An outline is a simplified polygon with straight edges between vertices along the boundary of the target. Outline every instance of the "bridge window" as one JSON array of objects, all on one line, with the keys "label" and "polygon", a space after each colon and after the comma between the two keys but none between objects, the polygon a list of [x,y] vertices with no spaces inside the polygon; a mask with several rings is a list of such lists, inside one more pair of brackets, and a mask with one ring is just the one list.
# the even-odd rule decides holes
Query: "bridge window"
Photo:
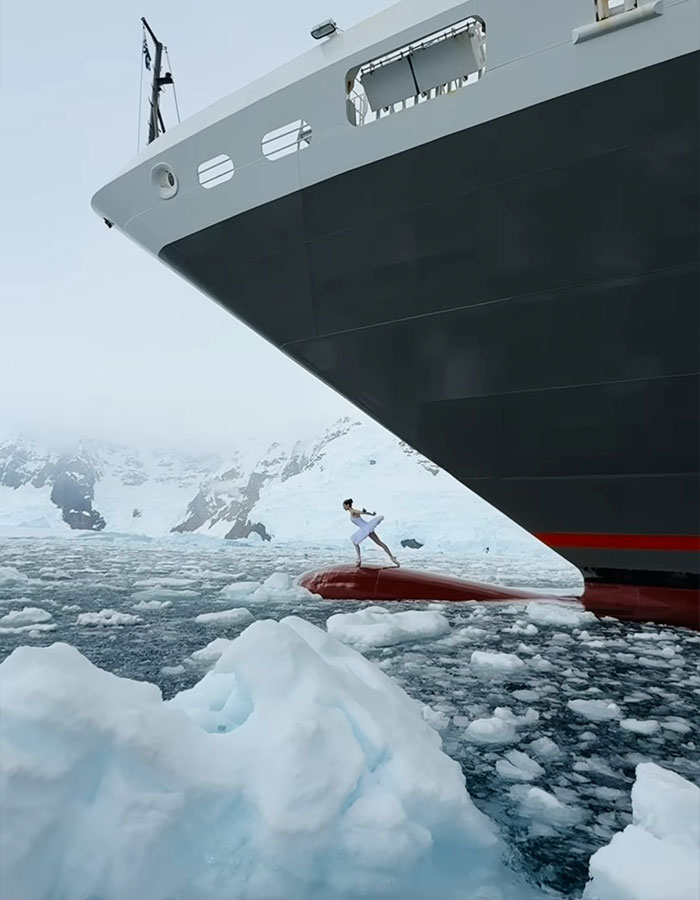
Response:
[{"label": "bridge window", "polygon": [[299,119],[264,134],[262,141],[262,150],[265,157],[271,160],[275,160],[309,147],[312,135],[311,126],[305,120]]},{"label": "bridge window", "polygon": [[448,93],[452,93],[479,80],[485,69],[486,34],[484,21],[476,17],[471,17],[364,64],[349,72],[346,79],[348,118],[353,125],[364,125]]}]

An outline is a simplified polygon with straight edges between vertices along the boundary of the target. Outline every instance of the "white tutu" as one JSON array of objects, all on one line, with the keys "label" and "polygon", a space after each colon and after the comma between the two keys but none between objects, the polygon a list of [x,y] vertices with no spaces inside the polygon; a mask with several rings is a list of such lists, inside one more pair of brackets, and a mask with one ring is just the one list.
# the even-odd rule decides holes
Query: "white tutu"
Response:
[{"label": "white tutu", "polygon": [[352,523],[357,526],[357,530],[352,534],[351,539],[354,544],[358,545],[369,536],[382,521],[384,517],[382,515],[378,515],[367,521],[358,516],[351,518]]}]

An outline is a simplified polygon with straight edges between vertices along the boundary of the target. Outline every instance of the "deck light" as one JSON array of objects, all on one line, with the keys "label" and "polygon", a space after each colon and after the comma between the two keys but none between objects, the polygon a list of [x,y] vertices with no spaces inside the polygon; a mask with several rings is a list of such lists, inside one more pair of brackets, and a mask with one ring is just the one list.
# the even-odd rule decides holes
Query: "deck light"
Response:
[{"label": "deck light", "polygon": [[326,20],[313,28],[310,33],[315,40],[319,40],[331,36],[337,32],[337,25],[333,19]]}]

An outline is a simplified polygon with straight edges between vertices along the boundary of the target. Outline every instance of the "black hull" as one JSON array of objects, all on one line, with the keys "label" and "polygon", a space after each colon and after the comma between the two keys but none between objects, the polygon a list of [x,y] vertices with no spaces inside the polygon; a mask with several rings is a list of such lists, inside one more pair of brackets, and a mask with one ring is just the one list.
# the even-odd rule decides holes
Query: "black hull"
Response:
[{"label": "black hull", "polygon": [[163,248],[162,259],[366,412],[582,568],[587,576],[641,583],[694,584],[700,571],[699,532],[700,387],[698,97],[697,52],[555,99],[348,172],[205,229]]}]

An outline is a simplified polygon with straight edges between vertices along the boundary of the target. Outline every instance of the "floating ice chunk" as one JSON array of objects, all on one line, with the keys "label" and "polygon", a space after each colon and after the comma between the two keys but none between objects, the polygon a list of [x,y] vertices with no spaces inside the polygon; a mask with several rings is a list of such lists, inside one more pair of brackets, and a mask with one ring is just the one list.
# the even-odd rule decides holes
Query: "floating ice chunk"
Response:
[{"label": "floating ice chunk", "polygon": [[513,654],[491,651],[474,651],[471,655],[470,661],[473,668],[479,672],[486,675],[495,674],[508,674],[521,672],[526,666],[521,659]]},{"label": "floating ice chunk", "polygon": [[410,641],[437,637],[449,632],[449,622],[442,613],[433,611],[406,611],[393,613],[385,608],[372,606],[354,613],[332,615],[327,621],[327,631],[335,638],[360,650],[376,647],[388,646]]},{"label": "floating ice chunk", "polygon": [[450,717],[445,712],[435,709],[425,703],[422,708],[422,715],[424,720],[433,728],[439,732],[445,731],[449,727],[450,721]]},{"label": "floating ice chunk", "polygon": [[143,601],[148,602],[152,600],[169,600],[173,601],[195,599],[199,597],[198,592],[192,590],[151,587],[131,594],[130,599],[139,602]]},{"label": "floating ice chunk", "polygon": [[573,766],[573,770],[577,772],[591,772],[614,779],[618,779],[621,777],[620,773],[616,772],[611,767],[604,759],[598,756],[591,756],[576,761]]},{"label": "floating ice chunk", "polygon": [[21,626],[4,627],[0,627],[0,634],[11,634],[26,633],[28,632],[30,637],[37,637],[42,633],[55,630],[57,627],[55,623],[40,623],[38,624],[29,624]]},{"label": "floating ice chunk", "polygon": [[192,659],[201,662],[209,663],[218,661],[221,656],[229,647],[233,643],[233,639],[221,638],[215,639],[208,643],[205,647],[193,652],[191,655]]},{"label": "floating ice chunk", "polygon": [[516,732],[512,723],[505,721],[497,716],[489,718],[479,718],[472,721],[467,728],[464,734],[466,740],[478,744],[505,744],[514,742],[517,738]]},{"label": "floating ice chunk", "polygon": [[146,588],[150,587],[161,588],[176,588],[187,587],[194,583],[194,580],[190,578],[174,577],[152,577],[134,582],[134,587],[142,587]]},{"label": "floating ice chunk", "polygon": [[505,759],[496,761],[496,769],[499,775],[507,780],[516,781],[531,781],[544,774],[544,769],[534,760],[526,754],[520,751],[512,750],[505,754]]},{"label": "floating ice chunk", "polygon": [[226,600],[234,600],[254,594],[257,589],[261,587],[260,582],[254,581],[239,581],[228,585],[221,589],[220,596]]},{"label": "floating ice chunk", "polygon": [[580,822],[585,817],[582,809],[564,804],[552,794],[538,787],[522,785],[515,785],[509,789],[510,795],[520,803],[519,812],[523,817],[532,819],[537,822],[555,827],[571,826]]},{"label": "floating ice chunk", "polygon": [[584,623],[595,621],[595,615],[578,606],[572,604],[554,603],[536,601],[527,604],[527,616],[538,624],[574,627]]},{"label": "floating ice chunk", "polygon": [[603,721],[621,718],[622,713],[619,707],[611,700],[598,700],[574,699],[567,702],[568,708],[587,719],[594,721]]},{"label": "floating ice chunk", "polygon": [[298,584],[289,574],[282,572],[275,572],[266,578],[262,585],[257,588],[246,602],[265,603],[272,601],[296,604],[316,598],[317,596]]},{"label": "floating ice chunk", "polygon": [[545,735],[530,742],[529,746],[533,753],[539,757],[546,760],[551,759],[556,759],[561,755],[561,751],[559,747],[553,740]]},{"label": "floating ice chunk", "polygon": [[166,600],[152,599],[150,600],[141,600],[137,603],[133,604],[133,609],[146,610],[154,610],[168,608],[172,606],[172,600]]},{"label": "floating ice chunk", "polygon": [[655,720],[622,719],[619,724],[625,730],[640,734],[649,735],[655,733],[659,728],[659,722]]},{"label": "floating ice chunk", "polygon": [[0,626],[7,628],[15,628],[49,621],[53,618],[52,614],[41,608],[25,606],[22,610],[13,610],[0,618]]},{"label": "floating ice chunk", "polygon": [[254,620],[254,617],[247,608],[236,608],[217,612],[205,613],[200,614],[195,617],[195,621],[201,624],[222,624],[239,625],[248,624]]},{"label": "floating ice chunk", "polygon": [[690,724],[684,720],[676,718],[677,719],[668,719],[661,722],[661,727],[665,730],[672,731],[681,734],[685,734],[693,730]]},{"label": "floating ice chunk", "polygon": [[185,667],[180,664],[173,666],[162,666],[160,670],[161,674],[170,676],[175,675],[181,674],[185,671]]},{"label": "floating ice chunk", "polygon": [[88,612],[79,614],[76,620],[76,625],[89,626],[112,626],[133,625],[143,622],[139,616],[120,612],[113,609],[104,609],[99,612]]},{"label": "floating ice chunk", "polygon": [[590,880],[584,892],[584,900],[697,900],[700,881],[700,789],[680,776],[653,763],[642,763],[637,766],[635,783],[632,790],[633,822],[591,857],[589,865]]},{"label": "floating ice chunk", "polygon": [[438,639],[438,646],[443,647],[461,646],[470,643],[484,636],[488,632],[484,629],[472,625],[459,628],[455,628],[446,636]]},{"label": "floating ice chunk", "polygon": [[531,900],[542,895],[502,866],[502,848],[491,822],[471,803],[460,766],[442,752],[440,736],[423,720],[421,705],[359,655],[301,619],[253,622],[229,647],[210,674],[166,704],[154,685],[119,678],[100,670],[67,645],[16,650],[0,667],[3,690],[2,738],[3,742],[3,894],[10,898],[80,897],[209,900],[220,897],[254,900],[325,900],[329,898],[491,898]]},{"label": "floating ice chunk", "polygon": [[532,623],[526,623],[518,619],[513,625],[508,628],[503,629],[504,632],[509,633],[518,634],[533,635],[538,633],[538,628]]},{"label": "floating ice chunk", "polygon": [[81,607],[77,604],[66,604],[61,607],[62,611],[71,612],[76,612],[80,611]]},{"label": "floating ice chunk", "polygon": [[550,671],[554,668],[552,663],[548,660],[542,657],[541,654],[535,654],[527,663],[530,667],[538,671]]},{"label": "floating ice chunk", "polygon": [[519,689],[511,692],[511,694],[514,698],[523,702],[535,702],[540,699],[540,694],[536,691],[529,689]]},{"label": "floating ice chunk", "polygon": [[29,580],[28,576],[12,566],[0,566],[0,585],[13,583],[26,582]]}]

